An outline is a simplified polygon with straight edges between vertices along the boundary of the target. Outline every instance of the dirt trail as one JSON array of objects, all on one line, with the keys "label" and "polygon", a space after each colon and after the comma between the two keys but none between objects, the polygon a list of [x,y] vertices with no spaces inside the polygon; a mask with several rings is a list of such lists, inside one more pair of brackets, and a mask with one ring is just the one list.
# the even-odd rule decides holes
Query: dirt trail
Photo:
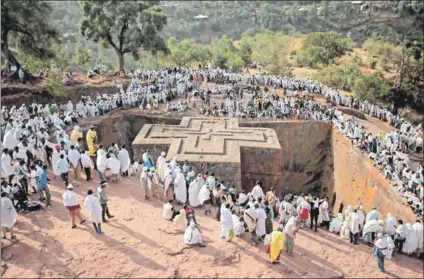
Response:
[{"label": "dirt trail", "polygon": [[[220,232],[220,223],[208,216],[204,216],[200,208],[196,211],[207,248],[192,247],[188,248],[183,244],[183,233],[173,231],[171,223],[161,218],[162,204],[158,200],[147,201],[143,200],[140,186],[135,178],[124,179],[119,183],[108,188],[110,212],[116,217],[109,223],[103,225],[104,235],[95,234],[91,224],[81,225],[72,231],[66,210],[63,206],[61,196],[65,189],[58,177],[51,186],[53,208],[47,211],[41,210],[37,212],[19,216],[16,231],[18,242],[12,246],[8,240],[2,240],[2,259],[8,265],[2,272],[3,278],[62,277],[165,277],[169,278],[192,277],[254,277],[271,278],[322,277],[331,278],[354,277],[372,277],[376,278],[395,277],[409,277],[422,278],[423,268],[421,261],[404,256],[397,257],[395,261],[386,261],[386,274],[378,273],[376,266],[376,260],[371,254],[371,249],[363,246],[352,246],[346,241],[337,236],[321,231],[314,233],[308,230],[300,232],[297,237],[294,257],[283,256],[279,265],[271,265],[262,247],[256,247],[252,245],[247,234],[228,243],[219,238]],[[88,189],[96,189],[99,182],[96,175],[95,182],[72,182],[81,205]]]}]

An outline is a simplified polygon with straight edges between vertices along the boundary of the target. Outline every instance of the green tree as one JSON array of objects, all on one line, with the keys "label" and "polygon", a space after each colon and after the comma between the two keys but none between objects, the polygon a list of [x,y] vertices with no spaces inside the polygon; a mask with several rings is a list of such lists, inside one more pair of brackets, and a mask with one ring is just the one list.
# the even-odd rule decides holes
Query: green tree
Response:
[{"label": "green tree", "polygon": [[195,43],[194,40],[186,39],[182,41],[177,41],[174,37],[170,37],[167,42],[168,48],[170,52],[170,55],[169,55],[171,59],[178,67],[185,66],[194,61],[194,47]]},{"label": "green tree", "polygon": [[343,37],[333,32],[318,32],[309,34],[303,42],[302,50],[300,52],[297,56],[296,59],[299,65],[308,66],[315,68],[319,67],[321,65],[328,65],[334,62],[336,58],[343,55],[346,51],[351,50],[354,44],[352,40]]},{"label": "green tree", "polygon": [[363,100],[367,100],[374,101],[381,100],[382,98],[390,88],[390,84],[387,79],[385,79],[381,73],[379,72],[373,74],[369,74],[365,73],[358,76],[355,81],[353,88],[353,91],[356,97]]},{"label": "green tree", "polygon": [[78,44],[75,51],[74,62],[76,64],[79,66],[82,66],[86,71],[90,68],[92,61],[92,54],[91,50],[85,48],[80,44]]},{"label": "green tree", "polygon": [[125,74],[125,62],[124,58],[125,54],[130,53],[133,55],[134,59],[138,59],[140,48],[153,51],[166,51],[166,45],[163,39],[159,35],[159,33],[167,23],[166,17],[159,5],[159,1],[116,1],[112,0],[104,1],[98,1],[91,0],[79,2],[83,16],[80,27],[81,34],[87,38],[96,42],[102,42],[104,47],[112,47],[117,55],[119,64],[119,72]]},{"label": "green tree", "polygon": [[45,89],[46,87],[52,95],[58,97],[64,97],[68,96],[69,92],[68,88],[67,88],[63,85],[62,76],[62,72],[59,70],[51,70],[48,75],[45,81],[44,85]]},{"label": "green tree", "polygon": [[2,55],[7,60],[8,71],[11,66],[15,66],[19,69],[21,66],[14,54],[10,48],[10,43],[14,43],[18,50],[22,53],[33,56],[37,59],[46,59],[53,58],[54,54],[49,48],[50,42],[58,40],[58,33],[49,20],[52,9],[48,2],[40,1],[14,1],[6,0],[1,2],[1,47]]}]

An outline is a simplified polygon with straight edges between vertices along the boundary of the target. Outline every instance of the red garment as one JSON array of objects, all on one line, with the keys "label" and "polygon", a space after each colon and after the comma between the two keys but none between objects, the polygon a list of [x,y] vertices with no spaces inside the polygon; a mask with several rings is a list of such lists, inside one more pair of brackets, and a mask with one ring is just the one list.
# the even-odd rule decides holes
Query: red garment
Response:
[{"label": "red garment", "polygon": [[80,205],[76,205],[74,206],[67,206],[67,209],[71,212],[76,211],[74,210],[79,210],[80,209]]}]

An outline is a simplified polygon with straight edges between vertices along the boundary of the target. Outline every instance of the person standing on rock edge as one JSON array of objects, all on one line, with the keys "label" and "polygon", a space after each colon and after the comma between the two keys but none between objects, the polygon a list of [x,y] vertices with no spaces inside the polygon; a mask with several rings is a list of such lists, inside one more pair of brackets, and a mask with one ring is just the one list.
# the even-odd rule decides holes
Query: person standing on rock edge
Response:
[{"label": "person standing on rock edge", "polygon": [[109,184],[105,181],[102,181],[100,185],[97,190],[97,195],[101,205],[102,209],[102,219],[104,223],[107,223],[106,216],[110,219],[114,217],[114,216],[110,214],[107,203],[108,199],[106,191],[106,186]]},{"label": "person standing on rock edge", "polygon": [[73,192],[73,186],[74,185],[70,184],[67,186],[67,190],[63,195],[63,203],[65,207],[66,207],[71,218],[72,224],[72,229],[78,226],[75,223],[75,218],[76,216],[80,220],[80,224],[84,224],[86,221],[82,215],[80,211],[80,205],[79,205],[77,200],[77,196],[75,192]]}]

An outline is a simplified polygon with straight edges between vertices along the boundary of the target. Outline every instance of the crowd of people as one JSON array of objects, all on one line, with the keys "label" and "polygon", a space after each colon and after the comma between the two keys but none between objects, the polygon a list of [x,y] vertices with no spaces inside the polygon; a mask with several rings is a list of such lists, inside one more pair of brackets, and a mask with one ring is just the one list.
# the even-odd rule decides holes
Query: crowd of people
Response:
[{"label": "crowd of people", "polygon": [[[293,80],[284,77],[230,73],[219,69],[201,69],[175,68],[160,70],[138,70],[133,73],[133,80],[126,90],[116,84],[120,92],[110,95],[104,94],[95,98],[84,96],[75,105],[70,101],[64,104],[36,104],[7,107],[3,106],[1,110],[2,146],[1,165],[2,207],[2,227],[5,238],[7,229],[13,238],[13,225],[16,221],[17,211],[37,210],[40,206],[35,200],[44,201],[47,209],[51,206],[51,197],[49,189],[48,166],[52,169],[53,176],[61,178],[67,189],[62,198],[72,220],[72,228],[76,228],[75,216],[83,224],[87,219],[82,215],[68,173],[72,169],[75,181],[81,180],[82,169],[87,182],[92,179],[92,171],[96,170],[101,182],[96,194],[89,189],[84,205],[97,233],[102,234],[101,223],[107,222],[106,217],[113,218],[107,206],[106,183],[117,183],[120,176],[138,175],[146,199],[150,198],[153,185],[164,184],[164,196],[169,202],[164,205],[163,216],[185,231],[185,243],[204,246],[193,208],[203,206],[205,214],[212,214],[212,206],[222,226],[221,237],[228,241],[247,232],[252,234],[254,244],[265,243],[272,262],[276,262],[283,247],[289,255],[293,253],[295,233],[306,223],[316,231],[318,224],[323,224],[331,231],[336,232],[356,243],[360,231],[366,242],[373,243],[377,237],[376,247],[392,245],[387,237],[379,234],[384,233],[394,240],[401,251],[410,254],[422,248],[422,238],[413,236],[423,229],[420,223],[403,225],[401,221],[393,234],[394,219],[388,217],[384,223],[390,222],[389,230],[380,220],[380,216],[362,221],[361,217],[364,213],[361,208],[350,209],[333,217],[326,198],[288,195],[279,201],[272,188],[265,196],[262,184],[255,185],[251,193],[236,193],[234,187],[229,189],[212,174],[196,174],[187,161],[181,168],[175,156],[169,163],[163,153],[155,162],[147,150],[144,154],[142,162],[133,162],[126,147],[113,144],[107,148],[100,143],[94,126],[90,128],[84,136],[78,125],[78,119],[100,115],[117,108],[126,108],[156,109],[160,103],[166,104],[169,111],[183,111],[190,107],[195,107],[195,98],[200,98],[203,102],[199,112],[209,116],[276,118],[296,117],[331,123],[372,159],[375,165],[393,183],[420,217],[423,213],[423,168],[410,169],[408,152],[422,152],[422,125],[416,126],[380,107],[346,97],[311,80]],[[373,135],[360,126],[354,117],[346,120],[343,113],[331,104],[356,108],[388,122],[399,129],[386,134]],[[200,88],[202,82],[224,83],[212,90]],[[321,94],[328,99],[330,105],[322,105],[314,99],[314,94]],[[222,94],[224,102],[219,106],[211,101],[214,94]],[[185,207],[178,212],[172,204],[172,199]],[[280,215],[278,228],[274,230],[274,219]],[[71,125],[75,125],[69,136],[66,131]],[[278,89],[285,91],[284,97],[279,95]],[[374,253],[380,259],[379,251]]]}]

